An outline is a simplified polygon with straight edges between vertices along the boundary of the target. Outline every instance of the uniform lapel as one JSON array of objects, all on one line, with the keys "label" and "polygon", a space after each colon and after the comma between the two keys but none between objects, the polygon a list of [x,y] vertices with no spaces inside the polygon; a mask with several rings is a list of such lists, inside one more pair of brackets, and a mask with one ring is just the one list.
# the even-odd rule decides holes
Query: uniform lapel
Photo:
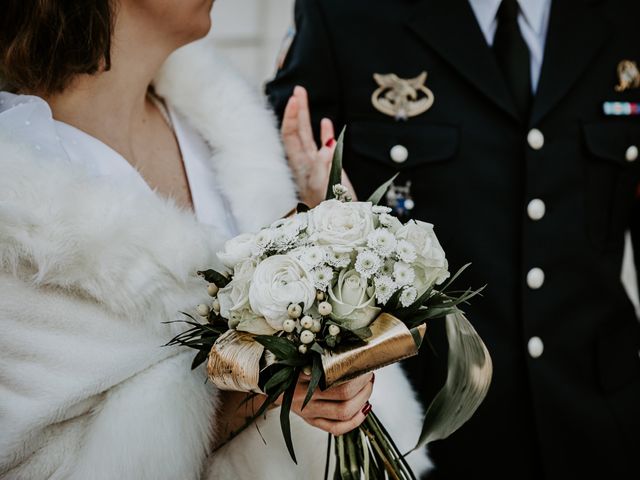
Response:
[{"label": "uniform lapel", "polygon": [[491,49],[487,44],[473,12],[467,0],[423,0],[417,3],[408,27],[413,31],[430,47],[487,97],[503,110],[515,118],[519,118],[517,111]]},{"label": "uniform lapel", "polygon": [[532,111],[531,124],[536,124],[557,105],[581,76],[590,62],[598,52],[607,39],[610,32],[606,20],[598,15],[593,6],[589,5],[583,0],[552,0],[549,28],[546,41],[545,52],[539,85]]}]

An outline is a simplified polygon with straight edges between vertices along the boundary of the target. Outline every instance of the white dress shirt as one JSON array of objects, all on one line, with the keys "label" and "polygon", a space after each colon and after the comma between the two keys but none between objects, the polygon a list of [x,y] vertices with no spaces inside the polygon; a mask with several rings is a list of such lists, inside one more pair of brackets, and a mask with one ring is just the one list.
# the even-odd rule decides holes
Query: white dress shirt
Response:
[{"label": "white dress shirt", "polygon": [[[533,92],[537,90],[543,59],[551,5],[551,0],[518,0],[520,10],[518,21],[521,33],[529,49],[531,65],[531,78]],[[502,0],[468,0],[488,44],[492,46],[497,26],[497,13]]]},{"label": "white dress shirt", "polygon": [[[53,119],[51,111],[47,103],[40,97],[0,92],[0,131],[31,147],[37,152],[53,160],[66,160],[84,166],[93,177],[109,177],[116,181],[130,181],[147,191],[152,191],[141,175],[124,157],[104,143],[92,136],[68,124]],[[214,227],[227,238],[237,235],[237,228],[228,203],[220,191],[215,173],[211,163],[211,149],[198,132],[175,110],[167,108],[182,156],[192,197],[194,209],[198,221]]]}]

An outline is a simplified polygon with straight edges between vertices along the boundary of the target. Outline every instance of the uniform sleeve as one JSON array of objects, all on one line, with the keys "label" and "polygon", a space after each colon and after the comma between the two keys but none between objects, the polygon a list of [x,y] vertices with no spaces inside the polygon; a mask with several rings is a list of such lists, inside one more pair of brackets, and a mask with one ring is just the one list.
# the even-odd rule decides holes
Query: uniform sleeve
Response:
[{"label": "uniform sleeve", "polygon": [[318,0],[295,0],[295,36],[283,64],[272,81],[265,86],[269,100],[281,122],[287,101],[296,85],[304,86],[309,93],[311,112],[315,137],[319,139],[319,122],[324,117],[330,118],[339,132],[344,123],[341,110],[341,91],[338,70],[336,66],[336,49],[331,39],[330,30],[330,20],[326,15],[326,7]]}]

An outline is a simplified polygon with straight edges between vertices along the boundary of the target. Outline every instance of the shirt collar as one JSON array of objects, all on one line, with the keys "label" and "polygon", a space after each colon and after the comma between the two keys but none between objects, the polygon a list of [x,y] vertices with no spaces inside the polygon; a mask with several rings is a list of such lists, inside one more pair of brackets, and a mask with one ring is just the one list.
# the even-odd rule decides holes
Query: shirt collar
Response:
[{"label": "shirt collar", "polygon": [[[545,10],[551,0],[518,0],[519,5],[524,19],[536,34],[541,34],[543,27]],[[495,21],[501,0],[469,0],[480,25],[483,31],[489,31],[492,24]]]}]

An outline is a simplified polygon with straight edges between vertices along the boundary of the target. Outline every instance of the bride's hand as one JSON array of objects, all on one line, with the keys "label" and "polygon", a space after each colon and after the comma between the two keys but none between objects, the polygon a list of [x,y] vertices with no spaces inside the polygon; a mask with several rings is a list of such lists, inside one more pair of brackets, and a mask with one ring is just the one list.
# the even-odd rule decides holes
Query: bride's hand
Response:
[{"label": "bride's hand", "polygon": [[302,410],[302,405],[307,392],[309,377],[301,374],[294,395],[291,410],[311,425],[337,436],[344,434],[358,427],[365,419],[371,408],[368,401],[372,393],[374,376],[370,373],[323,391],[317,389],[309,403]]},{"label": "bride's hand", "polygon": [[[297,86],[287,104],[282,122],[282,137],[288,161],[298,188],[300,200],[309,206],[314,207],[325,199],[331,164],[336,145],[334,127],[330,119],[325,118],[321,120],[320,130],[322,146],[318,149],[314,140],[309,109],[307,92],[303,87]],[[342,176],[342,184],[346,186],[354,200],[356,199],[354,190],[344,170]]]}]

